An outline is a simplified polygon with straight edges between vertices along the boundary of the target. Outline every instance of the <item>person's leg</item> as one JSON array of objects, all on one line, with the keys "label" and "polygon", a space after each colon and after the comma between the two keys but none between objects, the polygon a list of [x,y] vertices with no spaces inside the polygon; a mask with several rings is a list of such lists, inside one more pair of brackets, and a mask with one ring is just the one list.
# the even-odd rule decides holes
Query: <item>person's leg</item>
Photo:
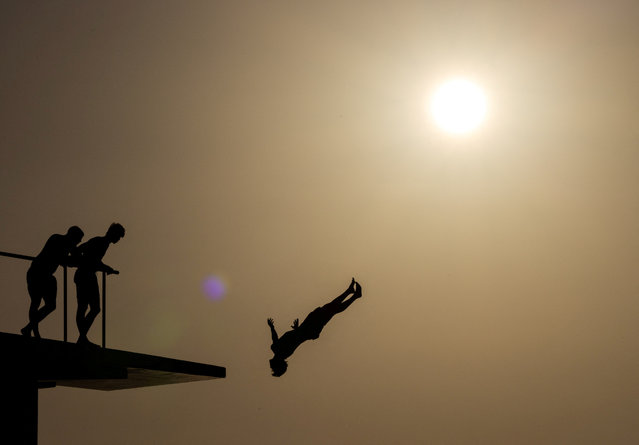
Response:
[{"label": "person's leg", "polygon": [[36,319],[38,323],[48,316],[51,313],[57,308],[56,303],[55,296],[54,298],[45,300],[45,302],[44,306],[37,311]]},{"label": "person's leg", "polygon": [[85,325],[86,331],[85,335],[87,334],[96,318],[100,312],[99,295],[89,304],[89,311],[86,315],[85,319],[86,327]]},{"label": "person's leg", "polygon": [[348,308],[354,301],[361,297],[362,296],[356,294],[347,300],[343,302],[337,307],[336,312],[337,313],[341,312]]},{"label": "person's leg", "polygon": [[37,318],[38,310],[41,304],[43,291],[38,279],[30,270],[27,274],[27,286],[30,299],[30,305],[28,313],[29,322],[21,331],[22,335],[30,337],[32,333],[36,338],[40,338],[38,327],[38,322]]},{"label": "person's leg", "polygon": [[354,278],[351,282],[351,283],[347,289],[340,295],[334,299],[329,303],[325,306],[342,303],[348,295],[353,294],[355,290],[355,283]]},{"label": "person's leg", "polygon": [[348,300],[344,301],[348,295],[355,293],[355,282],[353,278],[349,287],[340,295],[328,303],[312,311],[305,319],[300,327],[306,329],[310,332],[309,338],[313,339],[318,338],[319,334],[323,328],[331,319],[334,315],[346,309],[356,298],[355,296]]},{"label": "person's leg", "polygon": [[57,287],[57,282],[54,276],[49,276],[46,280],[46,284],[45,293],[43,298],[44,302],[44,306],[37,311],[36,318],[36,326],[40,322],[47,316],[56,309]]},{"label": "person's leg", "polygon": [[36,295],[32,294],[30,296],[31,301],[29,309],[28,314],[29,321],[26,326],[21,329],[22,335],[29,337],[33,333],[35,337],[39,337],[39,333],[37,321],[37,315],[39,307],[41,303],[42,298]]},{"label": "person's leg", "polygon": [[88,342],[88,333],[95,319],[100,312],[99,296],[100,297],[98,284],[97,277],[93,274],[91,281],[87,294],[86,302],[89,312],[84,316],[83,325],[83,339]]},{"label": "person's leg", "polygon": [[335,314],[343,311],[349,307],[355,300],[359,299],[362,295],[360,286],[356,285],[355,291],[353,291],[353,295],[347,300],[342,299],[341,301],[335,300],[326,306],[331,306],[330,310]]},{"label": "person's leg", "polygon": [[85,320],[85,315],[88,308],[88,304],[78,302],[77,310],[76,315],[76,322],[80,338],[86,337]]},{"label": "person's leg", "polygon": [[77,307],[76,316],[76,322],[79,334],[78,343],[86,339],[86,325],[85,320],[86,312],[88,308],[86,279],[82,277],[77,277],[76,282]]}]

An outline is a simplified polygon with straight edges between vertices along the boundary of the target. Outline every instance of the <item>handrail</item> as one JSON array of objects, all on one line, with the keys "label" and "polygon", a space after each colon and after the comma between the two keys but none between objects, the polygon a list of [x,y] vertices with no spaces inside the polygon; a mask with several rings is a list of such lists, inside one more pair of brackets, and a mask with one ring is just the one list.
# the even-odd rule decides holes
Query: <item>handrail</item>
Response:
[{"label": "handrail", "polygon": [[[63,270],[63,332],[64,343],[68,341],[67,332],[67,311],[67,266],[62,264]],[[106,349],[106,274],[103,270],[102,275],[102,347]],[[0,252],[0,256],[2,256],[19,259],[32,261],[37,257],[1,251]]]},{"label": "handrail", "polygon": [[0,251],[0,256],[4,256],[9,257],[20,259],[31,260],[35,259],[35,257],[24,255],[6,252]]},{"label": "handrail", "polygon": [[106,277],[107,275],[105,271],[102,271],[102,318],[102,347],[106,349]]}]

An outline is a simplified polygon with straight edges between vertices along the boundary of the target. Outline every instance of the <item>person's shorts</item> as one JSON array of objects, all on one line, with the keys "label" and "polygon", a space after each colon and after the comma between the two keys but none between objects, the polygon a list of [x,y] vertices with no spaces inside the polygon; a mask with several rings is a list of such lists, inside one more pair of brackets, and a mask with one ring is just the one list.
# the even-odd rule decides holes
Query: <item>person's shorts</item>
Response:
[{"label": "person's shorts", "polygon": [[45,273],[40,273],[30,268],[27,273],[27,286],[30,297],[34,300],[38,300],[43,299],[45,303],[51,302],[55,302],[57,291],[57,283],[56,279],[53,275]]},{"label": "person's shorts", "polygon": [[77,298],[78,304],[86,304],[92,307],[99,307],[99,298],[100,296],[97,277],[94,272],[89,274],[79,274],[75,276],[74,280],[76,284]]},{"label": "person's shorts", "polygon": [[332,317],[333,315],[327,307],[327,305],[314,309],[303,321],[299,329],[301,329],[309,339],[317,339],[324,327]]}]

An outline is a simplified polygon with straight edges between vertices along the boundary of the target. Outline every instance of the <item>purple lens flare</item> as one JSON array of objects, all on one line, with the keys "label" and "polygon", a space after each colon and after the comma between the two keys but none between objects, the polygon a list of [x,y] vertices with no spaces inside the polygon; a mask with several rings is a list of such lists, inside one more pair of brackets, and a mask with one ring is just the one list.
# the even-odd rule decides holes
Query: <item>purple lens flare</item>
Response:
[{"label": "purple lens flare", "polygon": [[223,299],[226,294],[226,286],[222,279],[216,276],[209,276],[203,280],[202,286],[202,290],[209,300],[214,301],[218,301]]}]

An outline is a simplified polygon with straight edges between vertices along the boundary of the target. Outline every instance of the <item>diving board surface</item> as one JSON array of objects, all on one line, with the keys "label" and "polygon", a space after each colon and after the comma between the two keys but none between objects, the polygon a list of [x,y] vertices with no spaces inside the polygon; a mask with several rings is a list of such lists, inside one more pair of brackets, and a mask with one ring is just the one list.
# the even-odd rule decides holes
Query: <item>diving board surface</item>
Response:
[{"label": "diving board surface", "polygon": [[39,387],[65,386],[108,391],[223,378],[227,375],[224,367],[151,355],[104,348],[97,346],[83,346],[55,340],[27,338],[18,334],[0,333],[0,348],[3,364],[1,372],[2,376],[37,381]]}]

